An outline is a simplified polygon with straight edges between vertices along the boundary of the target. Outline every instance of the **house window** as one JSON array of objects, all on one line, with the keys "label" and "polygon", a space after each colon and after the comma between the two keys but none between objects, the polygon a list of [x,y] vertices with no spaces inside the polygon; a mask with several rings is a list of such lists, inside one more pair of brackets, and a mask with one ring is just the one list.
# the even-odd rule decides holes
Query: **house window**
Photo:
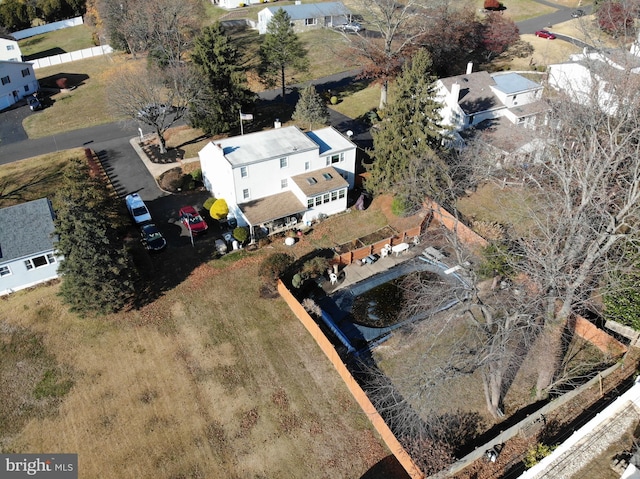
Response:
[{"label": "house window", "polygon": [[30,76],[31,73],[30,72],[29,68],[21,69],[22,77]]},{"label": "house window", "polygon": [[15,46],[13,45],[7,45],[6,48],[8,51],[13,50],[14,50]]},{"label": "house window", "polygon": [[330,199],[330,195],[328,193],[323,195],[323,203],[328,203]]},{"label": "house window", "polygon": [[341,190],[339,190],[338,195],[339,199],[341,199],[345,197],[345,190],[343,189]]},{"label": "house window", "polygon": [[317,196],[316,198],[315,196],[315,206],[320,206],[322,203],[322,198],[321,196]]},{"label": "house window", "polygon": [[280,159],[280,168],[286,168],[288,165],[288,159],[285,157]]},{"label": "house window", "polygon": [[2,85],[6,85],[6,84],[10,83],[10,78],[9,76],[5,76],[0,79]]},{"label": "house window", "polygon": [[317,23],[317,19],[315,18],[306,18],[305,21],[305,26],[316,25]]},{"label": "house window", "polygon": [[24,85],[24,90],[25,92],[29,92],[29,85]]},{"label": "house window", "polygon": [[244,178],[248,176],[248,172],[247,167],[244,167],[244,166],[240,168],[241,177]]},{"label": "house window", "polygon": [[332,193],[331,191],[331,201],[336,201],[337,199],[337,193],[338,195],[337,191],[333,191]]},{"label": "house window", "polygon": [[307,203],[307,207],[310,208],[312,208],[314,205],[314,200],[313,198],[309,198]]},{"label": "house window", "polygon": [[307,161],[305,163],[305,171],[308,171],[310,168],[310,163],[311,162]]},{"label": "house window", "polygon": [[12,274],[11,270],[10,270],[9,266],[0,266],[0,277],[2,277],[7,276]]},{"label": "house window", "polygon": [[25,260],[25,265],[28,270],[39,268],[56,262],[55,258],[51,252],[46,255],[38,256]]},{"label": "house window", "polygon": [[327,157],[326,158],[326,166],[343,161],[344,157],[343,153],[339,154],[337,154]]},{"label": "house window", "polygon": [[283,189],[287,188],[288,184],[288,178],[287,180],[286,178],[281,180],[281,189]]},{"label": "house window", "polygon": [[247,199],[251,196],[250,195],[249,189],[243,189],[243,199]]}]

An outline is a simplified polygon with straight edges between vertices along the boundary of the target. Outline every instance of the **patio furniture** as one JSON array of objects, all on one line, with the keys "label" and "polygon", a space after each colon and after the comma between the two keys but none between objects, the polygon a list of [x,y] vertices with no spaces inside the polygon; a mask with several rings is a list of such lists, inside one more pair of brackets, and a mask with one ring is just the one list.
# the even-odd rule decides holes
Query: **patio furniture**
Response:
[{"label": "patio furniture", "polygon": [[399,243],[399,244],[392,247],[392,252],[394,252],[397,256],[405,251],[409,249],[410,245],[407,243],[402,242],[404,243]]}]

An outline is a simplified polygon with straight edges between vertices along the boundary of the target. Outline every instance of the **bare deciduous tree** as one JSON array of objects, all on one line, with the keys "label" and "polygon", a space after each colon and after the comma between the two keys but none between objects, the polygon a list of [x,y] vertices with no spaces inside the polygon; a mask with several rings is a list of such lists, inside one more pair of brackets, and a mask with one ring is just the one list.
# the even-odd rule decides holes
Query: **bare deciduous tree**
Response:
[{"label": "bare deciduous tree", "polygon": [[108,91],[111,106],[118,115],[124,116],[141,124],[152,127],[158,138],[161,153],[166,153],[166,141],[164,135],[169,128],[185,116],[188,111],[188,105],[197,93],[197,89],[201,82],[196,77],[193,70],[184,65],[173,66],[162,69],[151,67],[147,69],[141,64],[120,70],[112,79]]}]

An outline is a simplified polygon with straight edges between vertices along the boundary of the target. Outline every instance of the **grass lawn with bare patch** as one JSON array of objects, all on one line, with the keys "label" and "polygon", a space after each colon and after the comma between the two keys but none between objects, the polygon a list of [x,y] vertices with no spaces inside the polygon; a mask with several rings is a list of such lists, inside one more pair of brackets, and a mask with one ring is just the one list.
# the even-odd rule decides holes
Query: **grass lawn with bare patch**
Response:
[{"label": "grass lawn with bare patch", "polygon": [[57,93],[50,97],[54,102],[52,106],[48,107],[25,119],[23,125],[30,138],[37,138],[111,122],[124,119],[112,115],[108,105],[108,100],[105,90],[106,81],[118,68],[123,63],[131,61],[125,54],[116,53],[36,70],[36,76],[41,82],[50,76],[55,75],[81,79],[81,83],[75,88],[67,92]]}]

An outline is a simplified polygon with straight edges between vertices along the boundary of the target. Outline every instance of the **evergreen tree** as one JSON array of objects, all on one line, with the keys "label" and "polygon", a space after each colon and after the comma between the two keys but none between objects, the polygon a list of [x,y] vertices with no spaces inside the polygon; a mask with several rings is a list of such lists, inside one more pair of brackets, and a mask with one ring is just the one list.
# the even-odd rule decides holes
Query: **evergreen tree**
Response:
[{"label": "evergreen tree", "polygon": [[435,79],[431,74],[431,61],[427,50],[419,50],[410,61],[406,63],[401,74],[397,79],[395,99],[385,112],[384,118],[372,132],[374,149],[372,153],[373,163],[369,169],[370,175],[365,186],[374,194],[389,193],[397,195],[404,204],[417,207],[421,205],[425,195],[435,196],[447,178],[446,164],[439,156],[445,128],[441,125],[440,104],[435,97]]},{"label": "evergreen tree", "polygon": [[243,70],[239,67],[240,61],[240,56],[237,50],[231,43],[220,23],[215,24],[204,28],[200,36],[196,38],[191,58],[193,64],[198,72],[203,78],[204,84],[202,89],[189,107],[192,125],[201,129],[208,135],[227,132],[239,124],[239,112],[241,108],[251,102],[252,94],[243,84]]},{"label": "evergreen tree", "polygon": [[307,52],[292,28],[290,17],[281,7],[274,15],[267,25],[267,31],[260,49],[260,53],[262,64],[262,71],[268,75],[275,74],[280,74],[283,101],[285,96],[285,68],[291,68],[295,71],[306,71],[308,68]]},{"label": "evergreen tree", "polygon": [[90,177],[87,165],[78,158],[69,164],[64,173],[62,182],[56,196],[56,208],[55,231],[59,238],[55,248],[64,258],[58,268],[63,280],[60,291],[63,301],[69,305],[71,310],[82,314],[93,313],[104,314],[121,310],[133,295],[133,267],[126,250],[114,227],[118,216],[104,184],[100,181]]},{"label": "evergreen tree", "polygon": [[314,124],[326,125],[329,120],[329,112],[325,103],[317,92],[314,85],[310,85],[305,88],[302,91],[293,114],[293,119],[309,125],[310,130]]}]

